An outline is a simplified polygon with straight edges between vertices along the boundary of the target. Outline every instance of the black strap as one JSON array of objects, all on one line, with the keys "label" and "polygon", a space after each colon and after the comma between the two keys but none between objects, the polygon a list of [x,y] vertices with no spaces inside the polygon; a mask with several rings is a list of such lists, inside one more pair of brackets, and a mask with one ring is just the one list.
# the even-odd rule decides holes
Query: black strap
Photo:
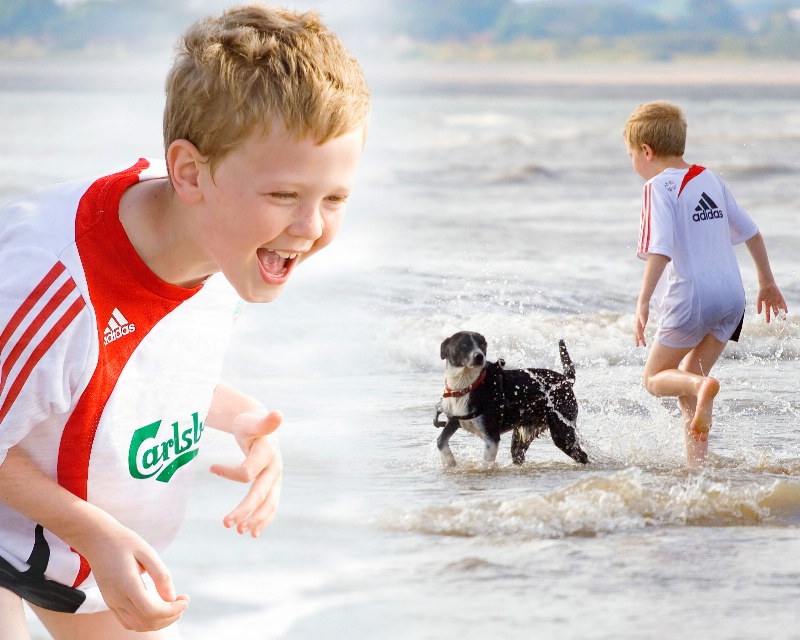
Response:
[{"label": "black strap", "polygon": [[465,416],[453,416],[446,414],[450,419],[466,420],[470,420],[480,416],[484,413],[482,410],[478,410],[471,413]]},{"label": "black strap", "polygon": [[483,414],[483,411],[476,411],[469,414],[465,416],[452,416],[443,411],[440,404],[436,404],[436,413],[434,418],[433,423],[435,427],[440,428],[446,426],[447,422],[441,422],[438,420],[439,416],[443,413],[450,419],[466,420],[470,420],[475,418]]}]

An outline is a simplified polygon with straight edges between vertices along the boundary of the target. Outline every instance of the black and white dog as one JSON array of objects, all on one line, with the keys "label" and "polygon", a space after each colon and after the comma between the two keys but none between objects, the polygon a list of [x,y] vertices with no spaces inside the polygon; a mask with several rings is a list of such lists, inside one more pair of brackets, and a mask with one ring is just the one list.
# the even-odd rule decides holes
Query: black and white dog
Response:
[{"label": "black and white dog", "polygon": [[[449,440],[459,427],[482,438],[484,442],[484,464],[491,465],[495,461],[501,434],[513,430],[511,446],[512,461],[516,464],[522,464],[531,441],[548,428],[555,445],[577,462],[588,463],[588,458],[577,442],[575,430],[578,406],[573,390],[575,370],[563,340],[559,341],[560,355],[565,374],[546,369],[529,369],[505,370],[503,360],[493,363],[486,360],[487,342],[481,334],[473,332],[458,332],[441,343],[441,358],[445,360],[446,386],[441,402],[437,404],[434,426],[444,428],[437,441],[444,466],[454,466],[456,462],[449,446]],[[448,419],[445,423],[438,419],[443,412]]]}]

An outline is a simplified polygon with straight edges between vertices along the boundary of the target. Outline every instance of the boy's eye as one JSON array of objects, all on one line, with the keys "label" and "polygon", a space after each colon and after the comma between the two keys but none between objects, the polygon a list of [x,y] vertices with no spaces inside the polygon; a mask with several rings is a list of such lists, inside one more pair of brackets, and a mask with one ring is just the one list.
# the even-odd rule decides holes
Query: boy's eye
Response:
[{"label": "boy's eye", "polygon": [[267,195],[279,199],[292,199],[296,198],[296,194],[291,192],[274,192]]}]

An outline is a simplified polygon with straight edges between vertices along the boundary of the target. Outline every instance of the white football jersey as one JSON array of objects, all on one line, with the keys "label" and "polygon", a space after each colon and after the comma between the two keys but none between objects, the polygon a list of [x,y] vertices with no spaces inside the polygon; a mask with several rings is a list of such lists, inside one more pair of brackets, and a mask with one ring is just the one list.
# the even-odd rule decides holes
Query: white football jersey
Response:
[{"label": "white football jersey", "polygon": [[647,182],[644,187],[638,250],[638,256],[645,260],[650,253],[667,256],[670,260],[653,297],[661,328],[674,329],[697,327],[735,326],[740,322],[744,309],[744,290],[733,245],[750,240],[759,230],[745,211],[740,208],[719,176],[697,164],[687,169],[667,169]]},{"label": "white football jersey", "polygon": [[[202,285],[189,290],[163,282],[146,266],[132,246],[118,218],[119,201],[125,189],[138,181],[166,177],[165,164],[142,159],[129,169],[99,179],[68,182],[10,203],[0,211],[0,426],[0,462],[11,446],[19,446],[47,475],[80,498],[98,506],[148,541],[157,550],[163,550],[174,538],[183,519],[204,423],[221,370],[234,316],[242,302],[220,273],[211,277]],[[57,610],[87,612],[105,609],[87,562],[52,533],[0,503],[0,568],[12,572],[24,587],[17,591],[31,601]]]}]

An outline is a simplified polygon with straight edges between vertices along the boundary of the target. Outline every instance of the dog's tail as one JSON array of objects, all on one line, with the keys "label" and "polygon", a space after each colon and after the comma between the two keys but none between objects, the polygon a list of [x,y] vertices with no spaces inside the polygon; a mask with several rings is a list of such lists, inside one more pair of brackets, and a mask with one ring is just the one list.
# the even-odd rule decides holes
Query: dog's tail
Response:
[{"label": "dog's tail", "polygon": [[575,368],[567,350],[564,340],[559,340],[559,348],[560,356],[565,376],[570,384],[574,384],[576,377]]}]

